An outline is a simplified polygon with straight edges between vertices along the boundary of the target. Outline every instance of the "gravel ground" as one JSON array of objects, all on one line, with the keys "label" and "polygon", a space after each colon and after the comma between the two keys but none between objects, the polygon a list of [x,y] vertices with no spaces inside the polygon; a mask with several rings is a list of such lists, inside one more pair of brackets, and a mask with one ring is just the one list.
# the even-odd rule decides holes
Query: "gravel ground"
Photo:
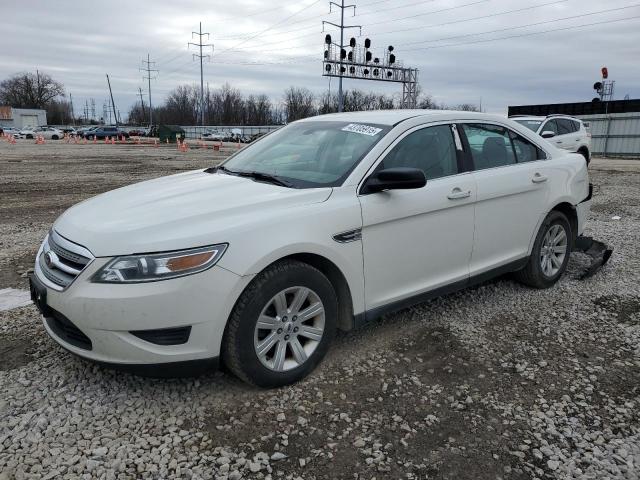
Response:
[{"label": "gravel ground", "polygon": [[[327,479],[342,478],[533,479],[636,479],[640,477],[640,257],[640,163],[596,159],[592,165],[592,181],[598,186],[587,232],[616,248],[609,265],[589,280],[576,279],[589,260],[582,254],[573,254],[567,274],[554,288],[543,291],[528,290],[507,277],[385,317],[354,332],[339,334],[325,362],[305,381],[287,388],[265,391],[249,387],[222,371],[194,379],[152,380],[110,371],[75,358],[48,339],[32,305],[0,313],[0,480],[28,478],[60,478]],[[216,163],[212,151],[178,152],[171,148],[105,146],[8,144],[0,143],[0,286],[25,288],[24,275],[41,240],[54,218],[71,204],[96,193],[147,178]]]}]

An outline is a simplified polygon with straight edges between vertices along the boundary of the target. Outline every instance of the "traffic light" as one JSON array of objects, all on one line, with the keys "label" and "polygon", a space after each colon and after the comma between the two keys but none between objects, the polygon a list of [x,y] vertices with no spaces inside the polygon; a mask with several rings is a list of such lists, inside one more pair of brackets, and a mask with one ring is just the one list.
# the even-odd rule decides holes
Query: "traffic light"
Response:
[{"label": "traffic light", "polygon": [[372,59],[372,53],[368,51],[367,51],[365,55],[365,60],[366,62],[370,62]]},{"label": "traffic light", "polygon": [[366,49],[370,48],[371,46],[371,40],[367,38],[368,39],[365,39],[364,45]]},{"label": "traffic light", "polygon": [[602,90],[603,86],[602,82],[598,81],[599,82],[595,82],[593,86],[594,90],[598,91],[599,93]]},{"label": "traffic light", "polygon": [[353,36],[350,40],[350,47],[353,48],[356,46],[356,40]]},{"label": "traffic light", "polygon": [[332,38],[330,34],[327,34],[325,37],[325,43],[328,45],[332,43]]},{"label": "traffic light", "polygon": [[604,79],[608,79],[608,71],[607,67],[602,67],[601,71],[603,80]]}]

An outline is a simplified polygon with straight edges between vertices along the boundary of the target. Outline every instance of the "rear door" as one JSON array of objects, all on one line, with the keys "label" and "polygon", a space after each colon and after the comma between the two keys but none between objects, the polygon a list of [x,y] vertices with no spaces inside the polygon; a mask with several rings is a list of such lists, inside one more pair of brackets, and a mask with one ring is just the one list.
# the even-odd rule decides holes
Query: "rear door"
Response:
[{"label": "rear door", "polygon": [[477,192],[475,215],[474,245],[470,265],[471,277],[525,258],[528,254],[530,242],[546,206],[549,174],[546,162],[541,161],[545,156],[544,152],[523,137],[502,125],[491,123],[464,123],[462,127],[464,144],[472,156]]},{"label": "rear door", "polygon": [[447,124],[415,127],[397,139],[370,174],[385,168],[398,167],[420,168],[425,174],[428,183],[420,189],[387,191],[359,196],[363,218],[362,237],[365,278],[365,295],[367,310],[403,300],[457,282],[467,282],[473,241],[475,188],[473,174],[466,170],[462,162],[463,158],[462,144],[454,126]]}]

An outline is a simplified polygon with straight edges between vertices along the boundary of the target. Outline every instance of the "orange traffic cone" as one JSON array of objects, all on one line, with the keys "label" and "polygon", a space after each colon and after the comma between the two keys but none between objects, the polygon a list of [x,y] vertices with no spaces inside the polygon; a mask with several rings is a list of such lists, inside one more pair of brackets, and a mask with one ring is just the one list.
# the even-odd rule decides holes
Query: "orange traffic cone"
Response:
[{"label": "orange traffic cone", "polygon": [[97,140],[95,136],[93,138],[93,143],[96,144],[97,142]]},{"label": "orange traffic cone", "polygon": [[110,139],[109,137],[105,137],[104,142],[106,144],[110,143]]}]

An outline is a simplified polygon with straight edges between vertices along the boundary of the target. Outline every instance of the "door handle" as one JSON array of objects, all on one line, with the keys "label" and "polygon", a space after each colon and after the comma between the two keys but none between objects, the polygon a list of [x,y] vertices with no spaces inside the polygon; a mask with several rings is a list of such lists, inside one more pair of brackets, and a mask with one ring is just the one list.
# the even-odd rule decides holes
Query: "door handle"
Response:
[{"label": "door handle", "polygon": [[453,200],[462,199],[467,198],[471,196],[471,191],[463,191],[459,188],[455,187],[452,191],[447,197],[448,199]]},{"label": "door handle", "polygon": [[538,173],[536,173],[532,179],[532,182],[535,183],[542,183],[547,181],[547,177]]}]

